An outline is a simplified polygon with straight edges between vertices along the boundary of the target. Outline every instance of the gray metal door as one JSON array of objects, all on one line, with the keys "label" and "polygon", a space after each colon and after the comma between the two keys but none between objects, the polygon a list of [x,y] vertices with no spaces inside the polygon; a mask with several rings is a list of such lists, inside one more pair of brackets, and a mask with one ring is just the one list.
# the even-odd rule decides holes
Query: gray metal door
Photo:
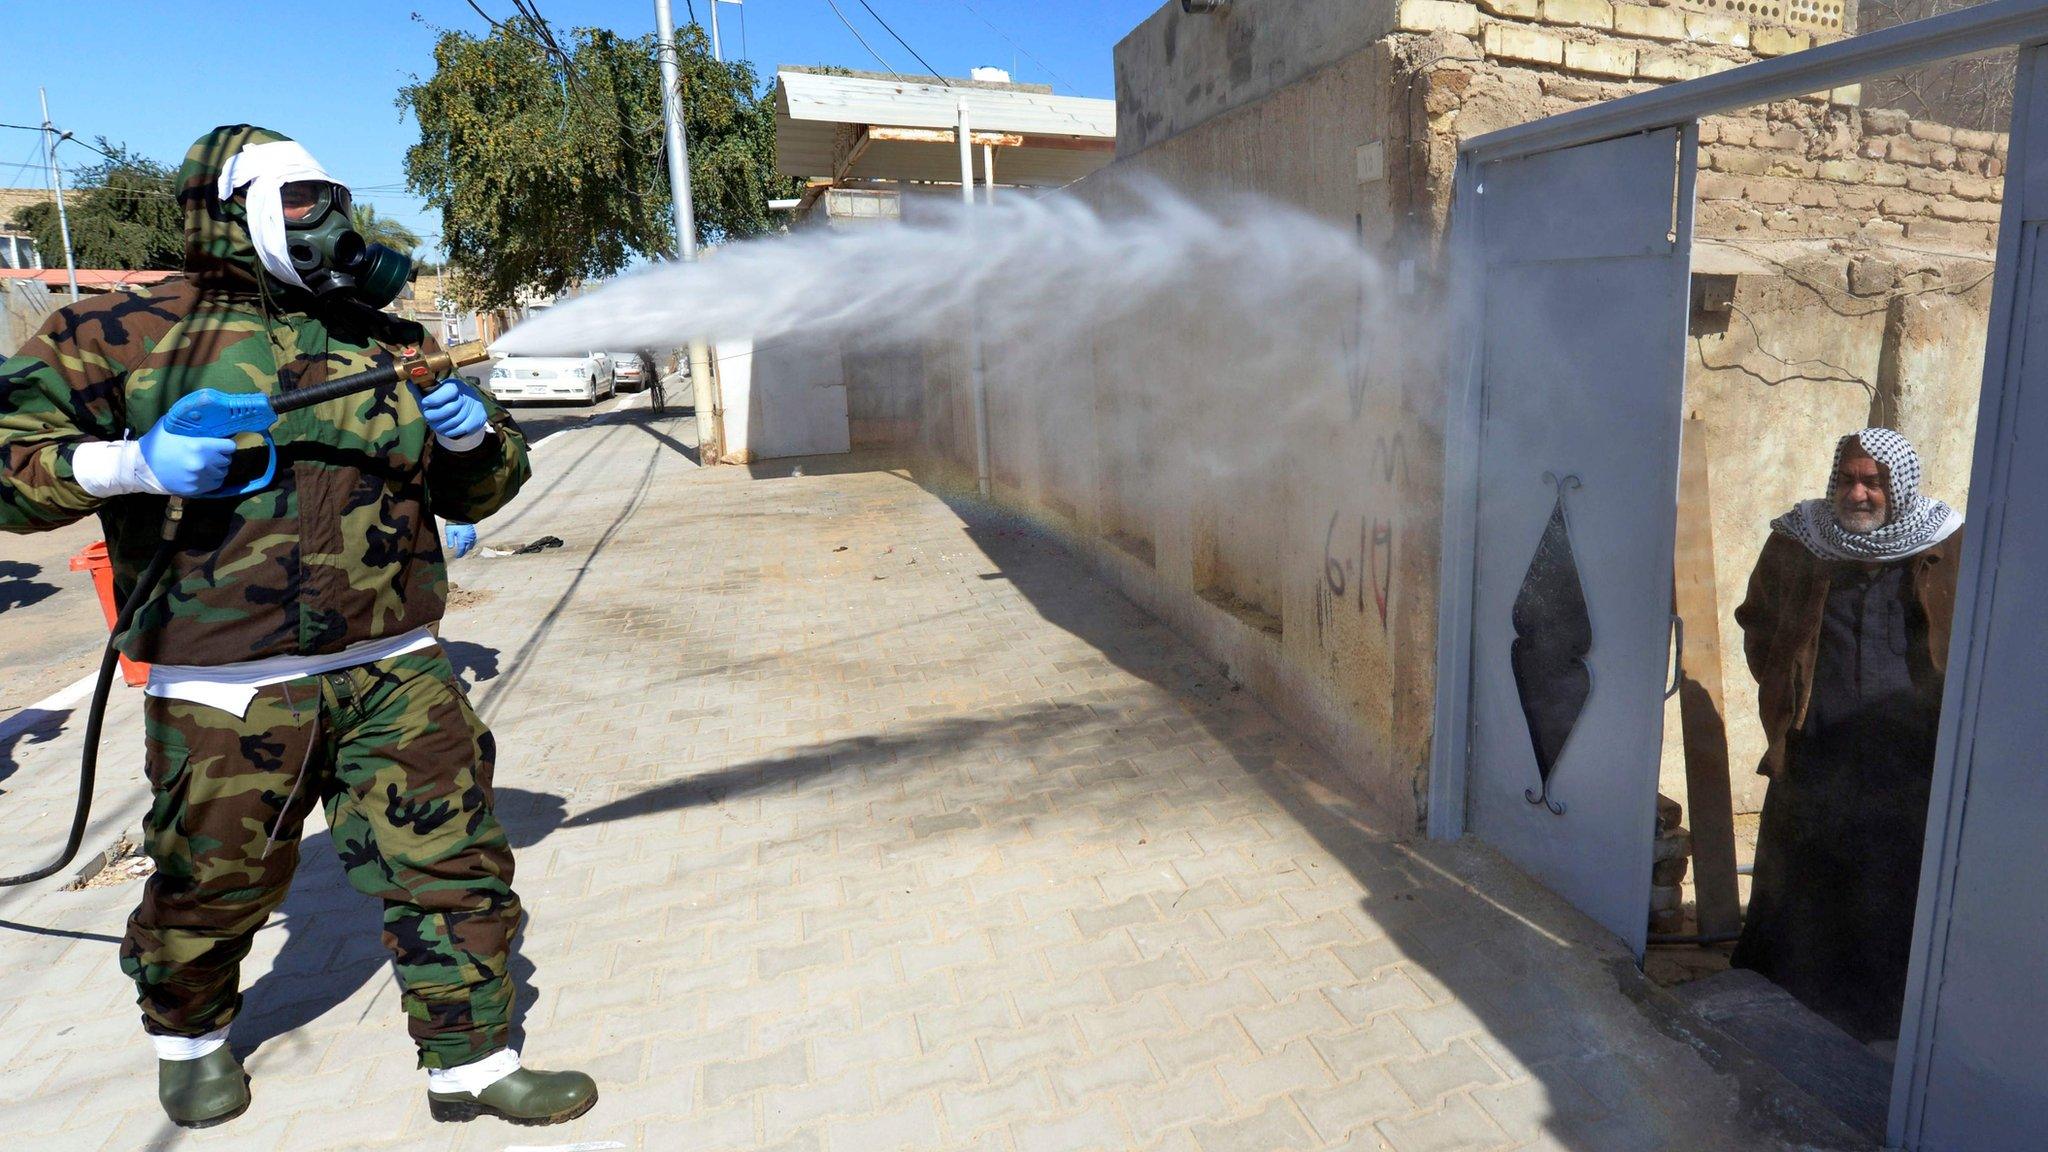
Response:
[{"label": "gray metal door", "polygon": [[1893,1097],[1891,1143],[1916,1152],[2031,1152],[2048,1145],[2048,884],[2043,884],[2043,827],[2048,815],[2048,674],[2041,655],[2048,642],[2048,518],[2041,475],[2048,453],[2048,58],[2036,47],[2022,52],[1967,528],[1914,939],[1914,960],[1905,1009]]},{"label": "gray metal door", "polygon": [[[1694,132],[1669,129],[1483,165],[1476,174],[1485,282],[1470,659],[1469,827],[1642,953],[1645,943],[1668,646],[1689,281]],[[1546,786],[1537,748],[1554,753]]]}]

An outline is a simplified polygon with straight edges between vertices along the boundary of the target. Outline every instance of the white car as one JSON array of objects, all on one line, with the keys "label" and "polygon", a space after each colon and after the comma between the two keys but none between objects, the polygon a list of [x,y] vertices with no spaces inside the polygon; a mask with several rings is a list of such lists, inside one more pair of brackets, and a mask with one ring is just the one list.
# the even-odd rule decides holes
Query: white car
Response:
[{"label": "white car", "polygon": [[573,401],[590,404],[614,394],[615,388],[612,366],[606,358],[595,354],[578,357],[505,357],[493,364],[488,383],[489,391],[501,402],[536,401]]}]

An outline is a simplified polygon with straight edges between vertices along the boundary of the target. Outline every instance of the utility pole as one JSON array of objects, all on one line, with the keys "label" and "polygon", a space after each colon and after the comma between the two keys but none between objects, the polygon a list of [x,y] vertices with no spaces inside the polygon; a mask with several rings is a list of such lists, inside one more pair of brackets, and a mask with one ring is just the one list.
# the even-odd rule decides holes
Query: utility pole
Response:
[{"label": "utility pole", "polygon": [[[965,301],[968,312],[968,355],[971,380],[971,397],[975,436],[977,487],[980,496],[985,500],[991,498],[990,427],[983,348],[975,302],[971,296]],[[958,96],[956,134],[960,160],[964,211],[972,213],[976,200],[970,112],[966,96]],[[975,227],[975,221],[963,218],[963,227]]]},{"label": "utility pole", "polygon": [[[699,255],[694,218],[687,143],[680,92],[680,65],[670,0],[655,0],[668,162],[679,253],[683,262],[694,263]],[[702,339],[690,341],[689,354],[697,426],[700,461],[708,465],[722,457],[723,422],[712,372],[710,349]]]},{"label": "utility pole", "polygon": [[[711,29],[711,36],[714,55],[714,59],[722,63],[723,59],[719,20],[719,7],[721,3],[730,3],[743,6],[743,0],[711,0],[710,7]],[[744,17],[742,17],[742,30],[744,34]]]},{"label": "utility pole", "polygon": [[68,229],[68,221],[55,149],[59,137],[50,119],[45,89],[38,87],[43,115],[42,126],[45,138],[48,171],[57,211],[69,285],[70,301],[76,303],[79,299],[75,261]]}]

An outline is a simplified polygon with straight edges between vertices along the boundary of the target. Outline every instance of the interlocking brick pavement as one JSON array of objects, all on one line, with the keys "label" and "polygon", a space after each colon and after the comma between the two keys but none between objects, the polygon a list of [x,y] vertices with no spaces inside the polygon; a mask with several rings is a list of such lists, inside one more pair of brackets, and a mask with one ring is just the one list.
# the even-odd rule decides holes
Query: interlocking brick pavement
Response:
[{"label": "interlocking brick pavement", "polygon": [[[498,796],[531,915],[517,963],[527,1060],[596,1072],[604,1098],[587,1118],[550,1131],[430,1122],[370,905],[347,889],[316,826],[300,884],[258,940],[234,1042],[253,1051],[254,1107],[232,1126],[193,1134],[166,1129],[113,945],[136,887],[0,895],[0,1111],[31,1148],[486,1149],[586,1141],[652,1149],[1244,1150],[1740,1149],[1849,1144],[1803,1102],[1775,1100],[1682,1030],[1608,939],[1480,848],[1408,842],[1376,829],[1333,786],[1342,772],[1057,544],[1004,517],[937,497],[882,461],[813,462],[803,478],[694,469],[685,453],[687,422],[638,416],[561,434],[543,445],[533,489],[483,533],[488,544],[561,536],[562,550],[457,564],[463,595],[443,630],[499,740]],[[51,839],[77,735],[23,748],[0,815],[10,855]],[[95,846],[138,815],[133,700],[117,707]]]}]

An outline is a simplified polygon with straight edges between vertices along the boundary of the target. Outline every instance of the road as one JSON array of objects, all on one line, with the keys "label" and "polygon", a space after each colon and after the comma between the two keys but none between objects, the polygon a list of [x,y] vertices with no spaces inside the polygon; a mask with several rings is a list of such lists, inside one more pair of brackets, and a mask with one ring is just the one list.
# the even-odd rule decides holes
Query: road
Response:
[{"label": "road", "polygon": [[0,720],[53,693],[91,671],[106,634],[106,623],[87,574],[68,570],[69,558],[103,537],[96,519],[37,535],[6,537],[0,565]]},{"label": "road", "polygon": [[[88,520],[53,532],[7,537],[0,558],[0,721],[92,673],[106,635],[106,622],[86,573],[69,571],[69,558],[103,537],[97,520]],[[644,404],[638,397],[619,395],[594,405],[520,405],[511,410],[530,443],[616,410],[621,404]]]}]

